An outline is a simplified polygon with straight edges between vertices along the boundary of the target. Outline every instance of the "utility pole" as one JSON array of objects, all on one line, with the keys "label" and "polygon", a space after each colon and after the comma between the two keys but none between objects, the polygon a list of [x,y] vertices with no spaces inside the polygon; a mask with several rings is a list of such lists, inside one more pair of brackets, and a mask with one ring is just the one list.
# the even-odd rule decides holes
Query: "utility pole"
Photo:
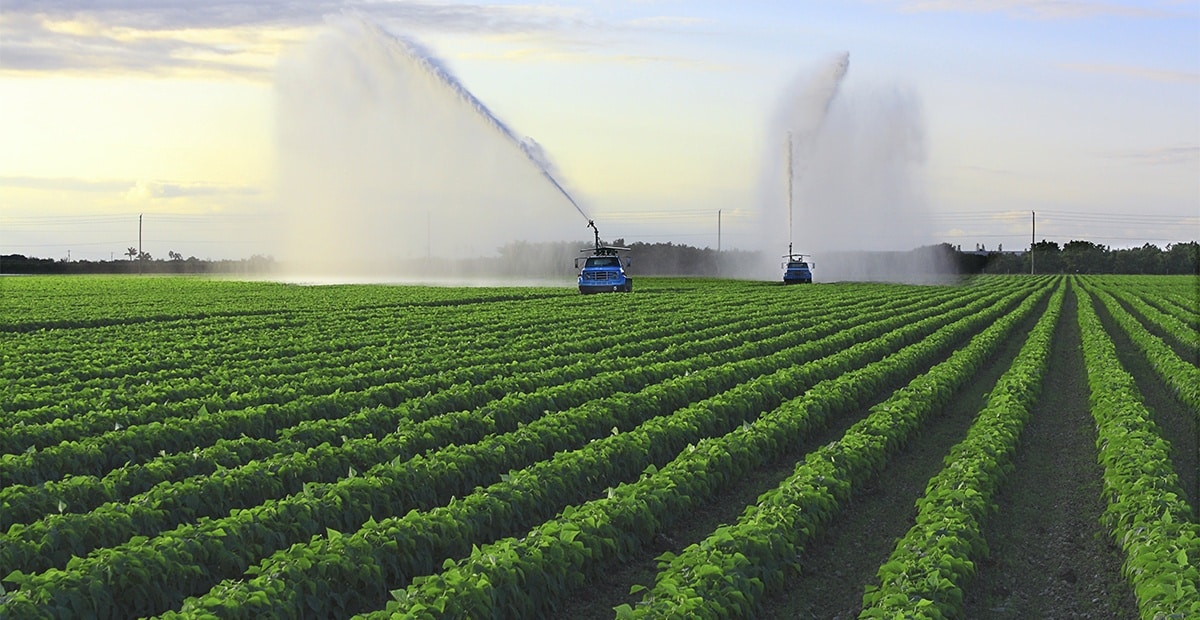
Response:
[{"label": "utility pole", "polygon": [[719,208],[718,213],[718,226],[717,231],[718,235],[717,252],[719,253],[721,250],[721,211]]},{"label": "utility pole", "polygon": [[139,275],[142,271],[142,267],[141,260],[143,255],[142,246],[142,214],[139,214],[139,231],[138,254],[138,269]]},{"label": "utility pole", "polygon": [[1034,266],[1034,247],[1036,243],[1036,212],[1031,210],[1031,238],[1030,255],[1031,269],[1030,274],[1034,275],[1035,271]]}]

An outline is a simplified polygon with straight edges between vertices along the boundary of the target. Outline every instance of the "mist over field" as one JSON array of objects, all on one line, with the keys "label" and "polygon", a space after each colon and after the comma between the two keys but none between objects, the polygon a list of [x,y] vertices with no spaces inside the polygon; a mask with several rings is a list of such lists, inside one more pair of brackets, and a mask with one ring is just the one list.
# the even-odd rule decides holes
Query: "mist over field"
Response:
[{"label": "mist over field", "polygon": [[815,281],[858,280],[926,282],[943,280],[948,267],[926,259],[890,260],[883,252],[902,252],[934,243],[925,188],[925,131],[920,100],[911,90],[898,85],[856,85],[843,83],[850,69],[850,55],[841,52],[812,68],[801,70],[781,96],[779,108],[768,124],[762,180],[762,251],[767,258],[761,278],[776,275],[790,240],[793,252],[812,256]]},{"label": "mist over field", "polygon": [[546,157],[532,140],[519,139],[436,60],[416,44],[393,35],[360,17],[331,17],[322,32],[301,49],[282,58],[277,71],[278,190],[286,218],[278,256],[286,272],[296,275],[321,274],[422,277],[433,260],[495,256],[499,247],[519,241],[544,242],[586,238],[585,217],[548,177]]}]

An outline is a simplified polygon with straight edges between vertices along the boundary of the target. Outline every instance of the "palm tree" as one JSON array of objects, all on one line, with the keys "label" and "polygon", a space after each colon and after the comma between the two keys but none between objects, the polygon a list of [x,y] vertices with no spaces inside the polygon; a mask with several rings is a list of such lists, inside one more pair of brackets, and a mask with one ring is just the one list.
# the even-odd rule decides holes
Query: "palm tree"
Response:
[{"label": "palm tree", "polygon": [[125,254],[129,256],[131,260],[138,255],[138,250],[134,247],[129,247]]}]

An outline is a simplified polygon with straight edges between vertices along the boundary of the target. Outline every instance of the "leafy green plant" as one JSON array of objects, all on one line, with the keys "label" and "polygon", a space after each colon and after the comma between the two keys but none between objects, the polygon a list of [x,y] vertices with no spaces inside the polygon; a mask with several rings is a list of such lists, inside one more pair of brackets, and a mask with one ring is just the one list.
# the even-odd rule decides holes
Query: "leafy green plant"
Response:
[{"label": "leafy green plant", "polygon": [[1186,618],[1200,616],[1200,531],[1190,505],[1182,499],[1178,476],[1171,464],[1167,442],[1160,435],[1150,413],[1143,404],[1133,378],[1122,368],[1114,346],[1094,310],[1091,299],[1085,294],[1079,310],[1092,413],[1097,425],[1099,461],[1103,469],[1104,496],[1109,503],[1102,519],[1113,539],[1125,552],[1124,573],[1131,583],[1142,618]]}]

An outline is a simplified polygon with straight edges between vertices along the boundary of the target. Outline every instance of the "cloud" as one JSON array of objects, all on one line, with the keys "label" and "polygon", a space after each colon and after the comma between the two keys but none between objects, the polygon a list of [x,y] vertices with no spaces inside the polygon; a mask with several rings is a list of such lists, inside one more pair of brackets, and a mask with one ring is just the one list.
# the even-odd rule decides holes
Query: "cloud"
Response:
[{"label": "cloud", "polygon": [[730,70],[726,66],[683,56],[639,54],[608,54],[595,50],[575,50],[550,47],[524,47],[501,52],[475,53],[460,54],[460,58],[481,59],[495,59],[546,62],[568,63],[573,65],[586,64],[637,65],[652,64],[669,64],[681,68],[687,68],[711,70]]},{"label": "cloud", "polygon": [[497,34],[542,33],[598,27],[598,23],[581,10],[564,7],[451,5],[421,2],[393,2],[313,0],[305,3],[288,0],[190,2],[179,0],[117,0],[86,2],[79,0],[6,0],[0,19],[0,40],[4,41],[0,70],[11,72],[59,71],[162,73],[233,73],[255,78],[266,78],[280,47],[296,37],[285,33],[320,25],[328,15],[354,11],[408,30]]},{"label": "cloud", "polygon": [[1078,0],[885,0],[906,12],[945,12],[1004,13],[1014,17],[1034,19],[1075,19],[1107,16],[1124,17],[1158,17],[1171,15],[1173,11],[1165,7],[1146,6],[1142,3],[1101,2]]},{"label": "cloud", "polygon": [[213,29],[247,26],[282,26],[316,22],[325,14],[340,11],[345,3],[321,0],[305,2],[292,2],[277,0],[265,0],[261,2],[218,0],[207,2],[193,2],[174,0],[101,0],[93,3],[80,0],[6,0],[5,14],[9,16],[37,16],[49,21],[94,21],[108,25],[142,30]]},{"label": "cloud", "polygon": [[236,74],[252,77],[265,77],[274,62],[274,54],[280,42],[269,40],[269,35],[251,30],[235,31],[148,31],[107,24],[92,19],[65,21],[54,21],[38,16],[6,14],[0,20],[0,40],[4,41],[2,69],[7,72],[78,71],[93,75],[106,72]]},{"label": "cloud", "polygon": [[234,186],[198,183],[176,183],[156,181],[137,181],[124,192],[125,199],[130,202],[142,202],[159,199],[185,198],[190,197],[243,195],[253,195],[259,193],[258,189],[245,186]]},{"label": "cloud", "polygon": [[131,200],[143,200],[188,197],[211,196],[248,196],[260,194],[259,187],[192,182],[138,181],[65,177],[45,177],[10,175],[0,177],[0,187],[52,191],[66,191],[70,192],[120,194]]},{"label": "cloud", "polygon": [[78,178],[56,177],[0,176],[0,187],[55,191],[86,192],[112,193],[124,190],[129,186],[129,181],[99,180]]},{"label": "cloud", "polygon": [[695,28],[715,23],[712,19],[673,15],[658,15],[613,24],[582,8],[551,5],[480,5],[391,0],[314,0],[300,3],[292,0],[218,0],[198,2],[179,0],[6,0],[0,16],[0,41],[4,41],[0,72],[17,73],[49,72],[112,73],[188,76],[233,75],[255,80],[268,80],[282,48],[305,38],[309,29],[323,24],[330,14],[359,13],[388,26],[411,32],[486,35],[491,38],[519,42],[519,49],[500,56],[507,58],[628,64],[663,63],[694,67],[699,65],[694,59],[656,54],[607,55],[613,43],[611,36]]},{"label": "cloud", "polygon": [[1148,149],[1120,151],[1109,153],[1108,157],[1127,160],[1149,165],[1184,165],[1189,164],[1194,165],[1200,162],[1200,145],[1193,144],[1189,145],[1182,144]]},{"label": "cloud", "polygon": [[716,21],[710,18],[679,16],[654,16],[643,18],[635,19],[628,22],[629,25],[639,28],[666,28],[670,29],[679,28],[690,28],[714,24]]},{"label": "cloud", "polygon": [[593,20],[582,10],[566,7],[522,5],[514,6],[453,5],[424,2],[353,0],[312,0],[304,2],[289,0],[213,0],[205,2],[182,0],[125,0],[89,2],[81,0],[6,0],[4,18],[37,18],[49,22],[81,21],[99,23],[107,26],[150,31],[225,29],[245,27],[261,28],[268,27],[282,28],[318,25],[327,16],[351,11],[365,14],[382,21],[395,21],[413,28],[430,29],[447,32],[473,32],[496,33],[538,31],[588,23]]}]

